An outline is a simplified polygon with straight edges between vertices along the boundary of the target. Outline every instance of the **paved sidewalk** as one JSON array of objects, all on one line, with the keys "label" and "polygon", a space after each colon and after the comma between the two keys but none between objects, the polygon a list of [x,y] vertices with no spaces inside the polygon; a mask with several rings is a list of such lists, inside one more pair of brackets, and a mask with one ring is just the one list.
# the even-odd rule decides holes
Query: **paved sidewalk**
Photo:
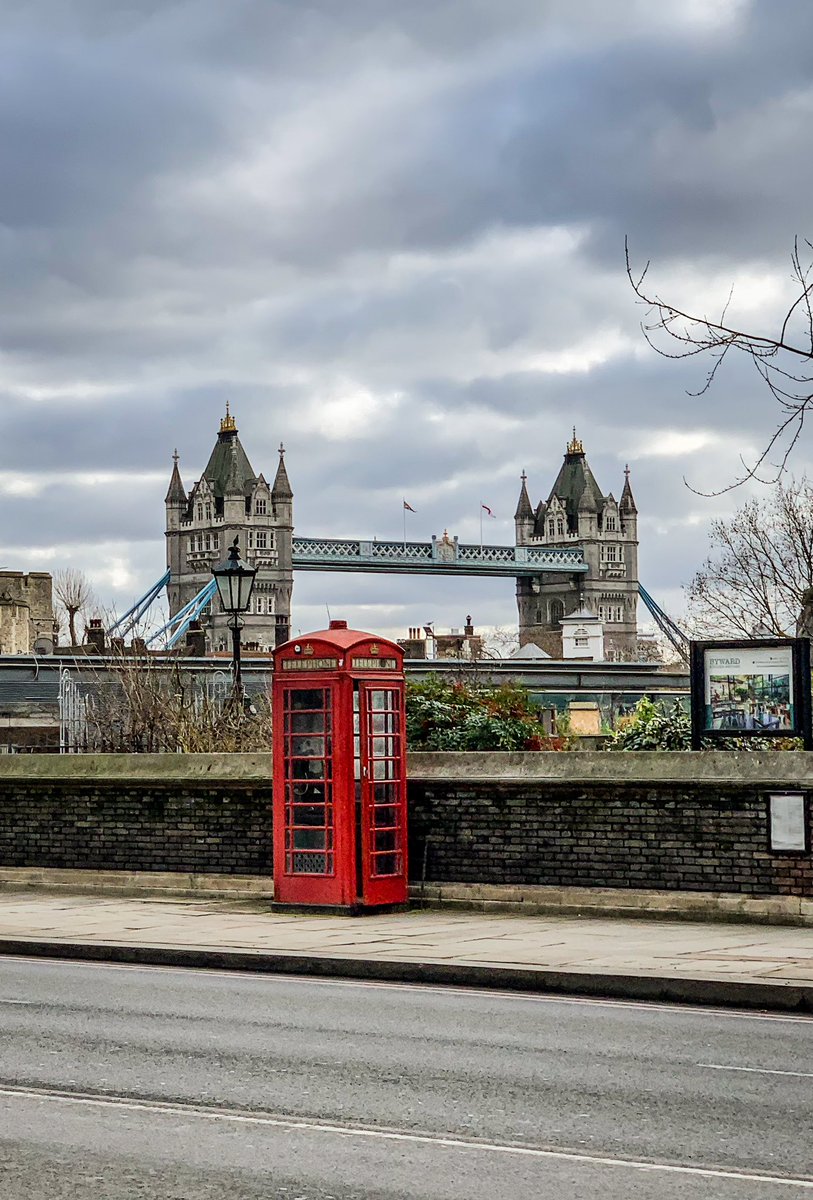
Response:
[{"label": "paved sidewalk", "polygon": [[261,905],[224,900],[139,899],[0,892],[0,952],[177,965],[416,981],[768,1007],[813,1012],[813,930],[800,927],[540,916],[490,915],[425,911],[358,917],[281,914],[262,910]]}]

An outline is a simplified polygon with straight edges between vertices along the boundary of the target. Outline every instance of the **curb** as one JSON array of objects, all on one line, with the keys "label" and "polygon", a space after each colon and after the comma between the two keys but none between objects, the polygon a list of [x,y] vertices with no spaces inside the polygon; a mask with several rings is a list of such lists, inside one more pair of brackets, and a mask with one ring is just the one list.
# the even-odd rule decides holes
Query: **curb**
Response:
[{"label": "curb", "polygon": [[17,939],[0,939],[0,955],[167,967],[440,985],[466,988],[580,996],[805,1013],[813,1013],[813,986],[666,976],[603,974],[492,966],[354,958],[152,946]]}]

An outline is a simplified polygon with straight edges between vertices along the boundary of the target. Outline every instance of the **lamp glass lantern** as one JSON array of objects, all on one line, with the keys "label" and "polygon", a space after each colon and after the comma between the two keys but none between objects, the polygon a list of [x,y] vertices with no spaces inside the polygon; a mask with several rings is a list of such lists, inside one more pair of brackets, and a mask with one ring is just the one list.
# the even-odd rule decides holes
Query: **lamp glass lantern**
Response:
[{"label": "lamp glass lantern", "polygon": [[235,616],[248,610],[257,569],[246,564],[240,557],[237,537],[229,549],[229,558],[212,570],[223,611]]}]

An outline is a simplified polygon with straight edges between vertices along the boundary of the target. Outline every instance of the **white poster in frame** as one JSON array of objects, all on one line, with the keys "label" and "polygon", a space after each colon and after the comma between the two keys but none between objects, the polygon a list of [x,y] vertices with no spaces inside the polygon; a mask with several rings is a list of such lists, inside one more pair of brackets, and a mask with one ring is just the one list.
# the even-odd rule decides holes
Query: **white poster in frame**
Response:
[{"label": "white poster in frame", "polygon": [[806,809],[804,793],[774,793],[769,796],[770,835],[770,847],[772,851],[789,851],[804,852],[807,848],[806,825]]}]

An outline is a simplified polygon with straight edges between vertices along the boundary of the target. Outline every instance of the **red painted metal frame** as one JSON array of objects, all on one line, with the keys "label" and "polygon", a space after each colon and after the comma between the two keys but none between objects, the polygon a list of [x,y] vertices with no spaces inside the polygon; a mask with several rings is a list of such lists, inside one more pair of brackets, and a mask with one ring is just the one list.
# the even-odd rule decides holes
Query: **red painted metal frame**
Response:
[{"label": "red painted metal frame", "polygon": [[[289,904],[356,908],[404,903],[408,896],[407,853],[406,758],[403,652],[397,644],[370,634],[333,627],[288,642],[274,650],[274,676],[272,688],[274,769],[273,800],[275,900]],[[308,784],[324,784],[323,796],[326,802],[329,782],[332,807],[332,852],[326,835],[325,855],[332,853],[332,862],[320,862],[318,849],[295,849],[291,816],[309,809],[308,819],[314,816],[314,800],[307,798]],[[286,696],[323,688],[331,698],[332,732],[294,732],[293,710],[286,711]],[[376,764],[372,728],[370,700],[375,690],[394,693],[394,704],[388,711],[398,732],[382,735],[395,738],[388,760],[393,766],[379,769],[397,776],[391,780],[375,780]],[[301,777],[302,771],[316,770],[314,756],[299,759],[300,777],[294,779],[290,749],[301,749],[301,739],[329,737],[329,764],[323,776]],[[357,810],[354,743],[354,694],[358,691],[360,804]],[[382,808],[396,808],[398,825],[380,829],[377,846],[374,821],[385,816]],[[393,805],[376,804],[376,783],[392,783]],[[301,866],[310,863],[325,868],[320,872],[302,873]],[[308,842],[307,830],[325,827],[298,825],[303,842]],[[380,849],[392,843],[394,828],[396,847],[392,852]],[[303,807],[294,810],[291,805],[296,798]],[[398,862],[387,857],[396,852]],[[393,868],[393,874],[378,873]]]},{"label": "red painted metal frame", "polygon": [[[376,905],[402,903],[407,899],[407,828],[404,689],[382,680],[360,682],[361,750],[362,778],[361,797],[364,902]],[[370,705],[371,696],[378,691],[392,694],[394,701],[392,708],[376,709]],[[375,717],[394,717],[395,730],[376,733],[374,726]],[[392,754],[376,755],[374,749],[377,739],[395,742]],[[377,814],[386,809],[395,809],[396,819],[380,827],[376,820]],[[375,779],[375,767],[380,763],[383,767],[392,764],[392,776]],[[393,834],[391,848],[381,849],[376,844],[376,837]],[[377,792],[388,788],[388,799],[379,803]],[[391,865],[396,869],[382,874],[378,868]],[[393,865],[388,861],[393,856],[398,860]]]}]

